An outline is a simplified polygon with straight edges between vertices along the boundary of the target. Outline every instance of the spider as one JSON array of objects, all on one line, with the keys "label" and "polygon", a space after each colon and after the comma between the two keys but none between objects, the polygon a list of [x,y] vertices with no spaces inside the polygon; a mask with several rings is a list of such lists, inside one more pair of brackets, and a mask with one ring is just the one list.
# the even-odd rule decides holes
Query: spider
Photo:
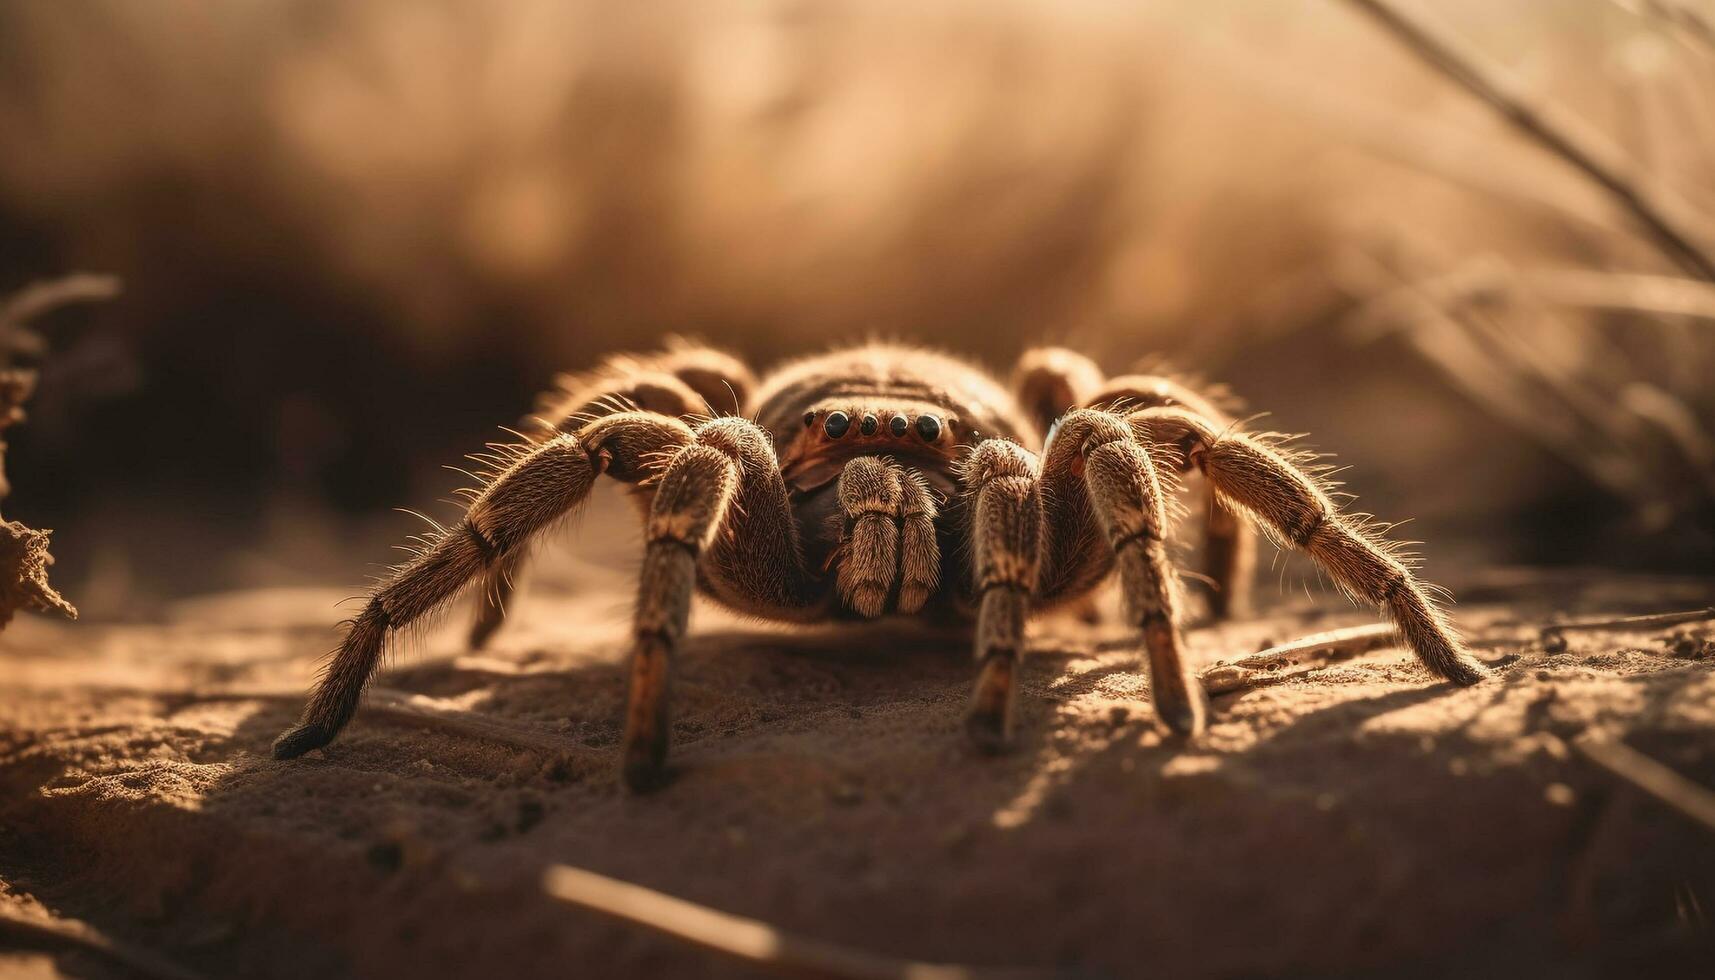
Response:
[{"label": "spider", "polygon": [[[1306,551],[1353,598],[1378,605],[1395,621],[1406,644],[1434,674],[1465,686],[1485,677],[1406,560],[1363,519],[1340,512],[1317,470],[1274,438],[1245,433],[1208,396],[1165,376],[1106,377],[1091,359],[1061,347],[1031,350],[1019,362],[1012,391],[981,369],[951,355],[875,342],[790,362],[758,380],[740,360],[682,341],[654,354],[615,356],[587,375],[562,377],[520,445],[498,446],[461,522],[432,534],[423,549],[374,589],[330,658],[299,722],[275,741],[275,758],[294,758],[331,742],[352,717],[389,637],[448,603],[475,582],[483,587],[470,643],[480,647],[501,623],[530,540],[578,506],[601,474],[635,487],[646,543],[638,587],[620,774],[634,791],[660,784],[669,743],[668,676],[695,591],[749,615],[798,622],[904,614],[953,615],[973,620],[977,677],[964,728],[979,749],[1002,750],[1010,739],[1016,677],[1031,613],[1083,601],[1116,571],[1126,620],[1142,634],[1155,713],[1171,732],[1193,737],[1206,726],[1206,697],[1184,658],[1182,588],[1167,553],[1170,495],[1177,474],[1199,472],[1206,487],[1205,549],[1216,617],[1241,614],[1246,605],[1258,524],[1280,544]],[[709,417],[710,406],[735,402],[743,415]]]}]

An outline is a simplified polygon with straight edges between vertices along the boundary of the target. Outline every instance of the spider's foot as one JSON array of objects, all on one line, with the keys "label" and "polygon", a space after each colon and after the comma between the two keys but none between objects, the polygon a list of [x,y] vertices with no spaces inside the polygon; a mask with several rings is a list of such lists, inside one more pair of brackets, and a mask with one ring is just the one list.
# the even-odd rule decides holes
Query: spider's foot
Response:
[{"label": "spider's foot", "polygon": [[[1441,631],[1411,631],[1406,633],[1411,646],[1418,651],[1420,657],[1432,672],[1460,686],[1472,686],[1488,678],[1491,670],[1472,656],[1462,643]],[[1402,620],[1403,628],[1411,625],[1410,620]]]},{"label": "spider's foot", "polygon": [[281,734],[274,743],[272,749],[273,757],[278,760],[287,760],[296,758],[330,743],[338,733],[321,725],[312,723],[302,723]]},{"label": "spider's foot", "polygon": [[479,651],[485,648],[504,621],[502,617],[484,615],[478,617],[473,623],[468,635],[467,646],[470,651]]},{"label": "spider's foot", "polygon": [[666,748],[664,742],[659,747],[640,743],[631,743],[626,746],[621,771],[622,783],[633,793],[648,793],[661,788],[669,781],[670,774],[665,764]]},{"label": "spider's foot", "polygon": [[979,675],[969,711],[965,719],[966,736],[974,747],[985,754],[997,754],[1007,751],[1011,745],[1010,717],[1013,697],[1015,661],[1009,654],[993,654],[986,660]]},{"label": "spider's foot", "polygon": [[1468,657],[1452,661],[1447,664],[1444,672],[1447,679],[1460,686],[1472,686],[1492,676],[1492,672],[1485,666]]},{"label": "spider's foot", "polygon": [[1179,683],[1161,684],[1151,693],[1158,716],[1172,733],[1189,738],[1201,735],[1207,727],[1207,699],[1200,683],[1192,678],[1182,678]]}]

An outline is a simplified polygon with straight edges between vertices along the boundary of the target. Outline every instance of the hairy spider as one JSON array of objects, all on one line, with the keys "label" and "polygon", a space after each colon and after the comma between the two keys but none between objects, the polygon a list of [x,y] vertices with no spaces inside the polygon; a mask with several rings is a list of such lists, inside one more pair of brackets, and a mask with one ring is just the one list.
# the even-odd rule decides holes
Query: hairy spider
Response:
[{"label": "hairy spider", "polygon": [[[590,374],[567,378],[543,402],[527,443],[501,448],[461,523],[442,531],[373,592],[328,663],[299,724],[275,741],[274,756],[289,759],[329,743],[352,717],[389,636],[447,603],[475,581],[484,586],[470,643],[479,647],[501,622],[530,539],[581,503],[601,473],[635,486],[647,539],[638,592],[621,770],[626,784],[641,790],[659,781],[668,746],[667,674],[696,590],[741,612],[789,622],[939,612],[973,617],[978,674],[965,728],[978,747],[997,750],[1008,742],[1016,672],[1031,612],[1085,598],[1117,568],[1126,620],[1142,632],[1156,714],[1173,732],[1194,736],[1205,726],[1205,696],[1182,656],[1180,580],[1167,555],[1169,497],[1162,484],[1179,472],[1200,471],[1208,488],[1206,547],[1216,616],[1240,613],[1249,589],[1255,541],[1248,516],[1282,544],[1304,549],[1352,598],[1380,605],[1431,672],[1463,685],[1485,676],[1400,555],[1362,520],[1340,512],[1314,470],[1271,438],[1243,433],[1211,400],[1164,376],[1105,377],[1092,360],[1062,348],[1037,349],[1022,357],[1012,392],[979,368],[944,354],[885,343],[848,348],[787,364],[758,381],[741,362],[716,350],[681,343],[657,354],[614,357]],[[710,406],[735,403],[744,414],[709,418]]]}]

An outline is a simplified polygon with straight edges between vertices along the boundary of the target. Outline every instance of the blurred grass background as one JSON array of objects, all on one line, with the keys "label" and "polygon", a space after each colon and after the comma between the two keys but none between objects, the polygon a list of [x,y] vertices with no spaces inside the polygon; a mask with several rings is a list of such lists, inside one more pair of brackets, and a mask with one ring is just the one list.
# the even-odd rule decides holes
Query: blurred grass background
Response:
[{"label": "blurred grass background", "polygon": [[[1117,369],[1159,361],[1232,384],[1271,428],[1312,432],[1311,445],[1337,451],[1364,506],[1430,542],[1432,576],[1456,582],[1459,567],[1528,561],[1706,569],[1714,547],[1715,299],[1677,270],[1602,194],[1340,2],[789,2],[617,4],[595,2],[7,0],[0,21],[0,291],[76,268],[121,275],[121,300],[54,315],[53,348],[28,425],[12,430],[10,517],[56,529],[57,581],[97,618],[191,590],[357,576],[411,526],[388,509],[442,498],[457,480],[442,470],[521,415],[555,372],[677,332],[723,344],[762,364],[869,335],[920,339],[1004,369],[1026,345],[1065,342]],[[1648,174],[1706,213],[1715,209],[1715,18],[1695,0],[1405,1],[1601,132]]]}]

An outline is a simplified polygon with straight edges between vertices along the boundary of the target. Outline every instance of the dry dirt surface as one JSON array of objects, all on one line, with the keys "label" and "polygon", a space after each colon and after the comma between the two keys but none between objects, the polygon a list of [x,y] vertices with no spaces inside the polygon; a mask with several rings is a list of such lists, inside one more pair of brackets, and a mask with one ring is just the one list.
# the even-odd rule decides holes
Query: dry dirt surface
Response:
[{"label": "dry dirt surface", "polygon": [[[483,654],[460,653],[455,620],[401,652],[341,741],[296,763],[272,761],[268,743],[293,718],[332,633],[340,591],[248,591],[181,603],[151,623],[70,625],[27,617],[0,640],[0,875],[8,924],[0,929],[0,971],[35,976],[752,976],[759,970],[548,897],[543,870],[562,862],[848,947],[921,961],[1040,968],[1089,976],[1410,975],[1715,975],[1715,833],[1581,755],[1576,740],[1589,731],[1614,737],[1704,787],[1715,786],[1715,633],[1708,624],[1635,632],[1570,633],[1564,650],[1542,644],[1537,627],[1554,619],[1710,606],[1715,582],[1566,573],[1493,575],[1464,583],[1457,619],[1498,675],[1472,690],[1437,682],[1396,649],[1215,699],[1208,736],[1186,746],[1156,731],[1136,648],[1119,626],[1041,622],[1025,678],[1018,751],[982,759],[962,747],[958,723],[973,671],[963,637],[900,624],[807,631],[763,628],[701,606],[676,674],[673,783],[650,797],[627,796],[614,781],[624,679],[626,577],[584,560],[570,590],[537,584],[516,622]],[[1208,662],[1368,617],[1334,599],[1280,602],[1262,619],[1191,633],[1195,653]],[[123,945],[131,963],[33,927],[45,923]]]}]

